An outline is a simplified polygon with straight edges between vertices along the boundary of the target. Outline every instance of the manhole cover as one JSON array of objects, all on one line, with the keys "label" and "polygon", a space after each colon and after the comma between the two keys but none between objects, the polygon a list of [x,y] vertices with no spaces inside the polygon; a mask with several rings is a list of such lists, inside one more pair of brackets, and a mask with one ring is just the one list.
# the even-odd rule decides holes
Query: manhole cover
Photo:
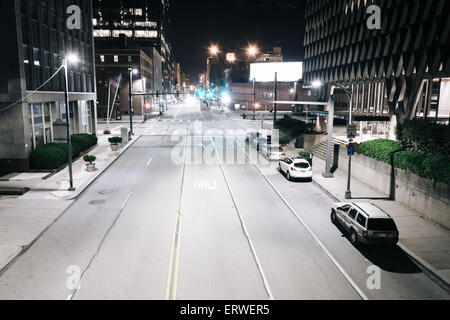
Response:
[{"label": "manhole cover", "polygon": [[101,205],[106,203],[106,201],[104,200],[95,200],[88,203],[91,205]]},{"label": "manhole cover", "polygon": [[111,194],[115,191],[111,190],[102,190],[104,191],[100,191],[99,194],[102,195],[106,195]]}]

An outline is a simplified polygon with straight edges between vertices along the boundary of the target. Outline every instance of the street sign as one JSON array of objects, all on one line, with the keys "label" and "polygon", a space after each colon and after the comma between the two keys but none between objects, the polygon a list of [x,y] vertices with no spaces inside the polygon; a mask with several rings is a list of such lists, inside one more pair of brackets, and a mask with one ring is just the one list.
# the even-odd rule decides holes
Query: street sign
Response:
[{"label": "street sign", "polygon": [[355,139],[357,135],[357,126],[355,125],[349,125],[347,128],[347,138],[350,139]]},{"label": "street sign", "polygon": [[347,146],[348,156],[354,156],[355,154],[355,146],[351,143]]}]

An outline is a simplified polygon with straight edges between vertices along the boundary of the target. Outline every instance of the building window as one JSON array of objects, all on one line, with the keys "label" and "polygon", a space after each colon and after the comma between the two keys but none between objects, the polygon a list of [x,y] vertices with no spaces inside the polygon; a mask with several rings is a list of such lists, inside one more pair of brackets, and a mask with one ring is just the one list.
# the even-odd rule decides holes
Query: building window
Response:
[{"label": "building window", "polygon": [[103,55],[100,56],[100,60],[103,64],[105,61],[105,56]]},{"label": "building window", "polygon": [[116,54],[114,57],[114,62],[117,63],[119,62],[119,58]]}]

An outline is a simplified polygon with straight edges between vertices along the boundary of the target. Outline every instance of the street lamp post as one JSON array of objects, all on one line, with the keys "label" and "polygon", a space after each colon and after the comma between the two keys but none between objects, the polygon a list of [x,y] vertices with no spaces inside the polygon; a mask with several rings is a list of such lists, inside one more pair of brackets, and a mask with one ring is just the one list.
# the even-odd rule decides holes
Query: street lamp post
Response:
[{"label": "street lamp post", "polygon": [[257,119],[256,118],[256,112],[255,108],[256,98],[256,80],[257,79],[253,78],[253,120]]},{"label": "street lamp post", "polygon": [[68,84],[69,86],[68,74],[69,60],[75,62],[78,60],[76,56],[72,55],[63,58],[64,74],[64,89],[65,95],[66,113],[66,117],[67,127],[66,125],[67,133],[68,155],[69,179],[70,185],[68,191],[75,191],[73,180],[73,170],[72,155],[73,157],[72,150],[71,136],[70,123],[70,119],[69,96],[69,89]]},{"label": "street lamp post", "polygon": [[137,70],[133,69],[134,68],[130,68],[128,69],[129,73],[129,106],[130,126],[130,140],[132,140],[132,136],[134,135],[133,130],[133,104],[132,106],[133,100],[133,95],[132,91],[133,81],[133,73],[137,73]]},{"label": "street lamp post", "polygon": [[274,119],[274,126],[275,126],[277,119],[277,105],[276,100],[277,102],[277,96],[278,74],[279,73],[275,72],[274,87],[274,103],[273,107]]}]

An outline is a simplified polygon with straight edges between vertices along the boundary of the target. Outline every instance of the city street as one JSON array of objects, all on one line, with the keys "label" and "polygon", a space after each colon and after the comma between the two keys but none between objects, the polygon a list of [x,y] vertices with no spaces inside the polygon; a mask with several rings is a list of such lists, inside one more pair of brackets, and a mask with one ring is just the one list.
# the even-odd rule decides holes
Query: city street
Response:
[{"label": "city street", "polygon": [[[197,99],[187,103],[170,106],[162,121],[154,120],[136,127],[136,142],[36,240],[27,251],[0,273],[0,299],[204,299],[419,299],[449,299],[448,293],[423,272],[398,248],[356,249],[330,221],[329,215],[333,199],[312,183],[289,182],[276,170],[277,164],[268,162],[245,144],[246,128],[258,129],[260,122],[244,121],[215,109],[211,112],[201,111]],[[370,266],[381,268],[380,290],[367,287]]]}]

